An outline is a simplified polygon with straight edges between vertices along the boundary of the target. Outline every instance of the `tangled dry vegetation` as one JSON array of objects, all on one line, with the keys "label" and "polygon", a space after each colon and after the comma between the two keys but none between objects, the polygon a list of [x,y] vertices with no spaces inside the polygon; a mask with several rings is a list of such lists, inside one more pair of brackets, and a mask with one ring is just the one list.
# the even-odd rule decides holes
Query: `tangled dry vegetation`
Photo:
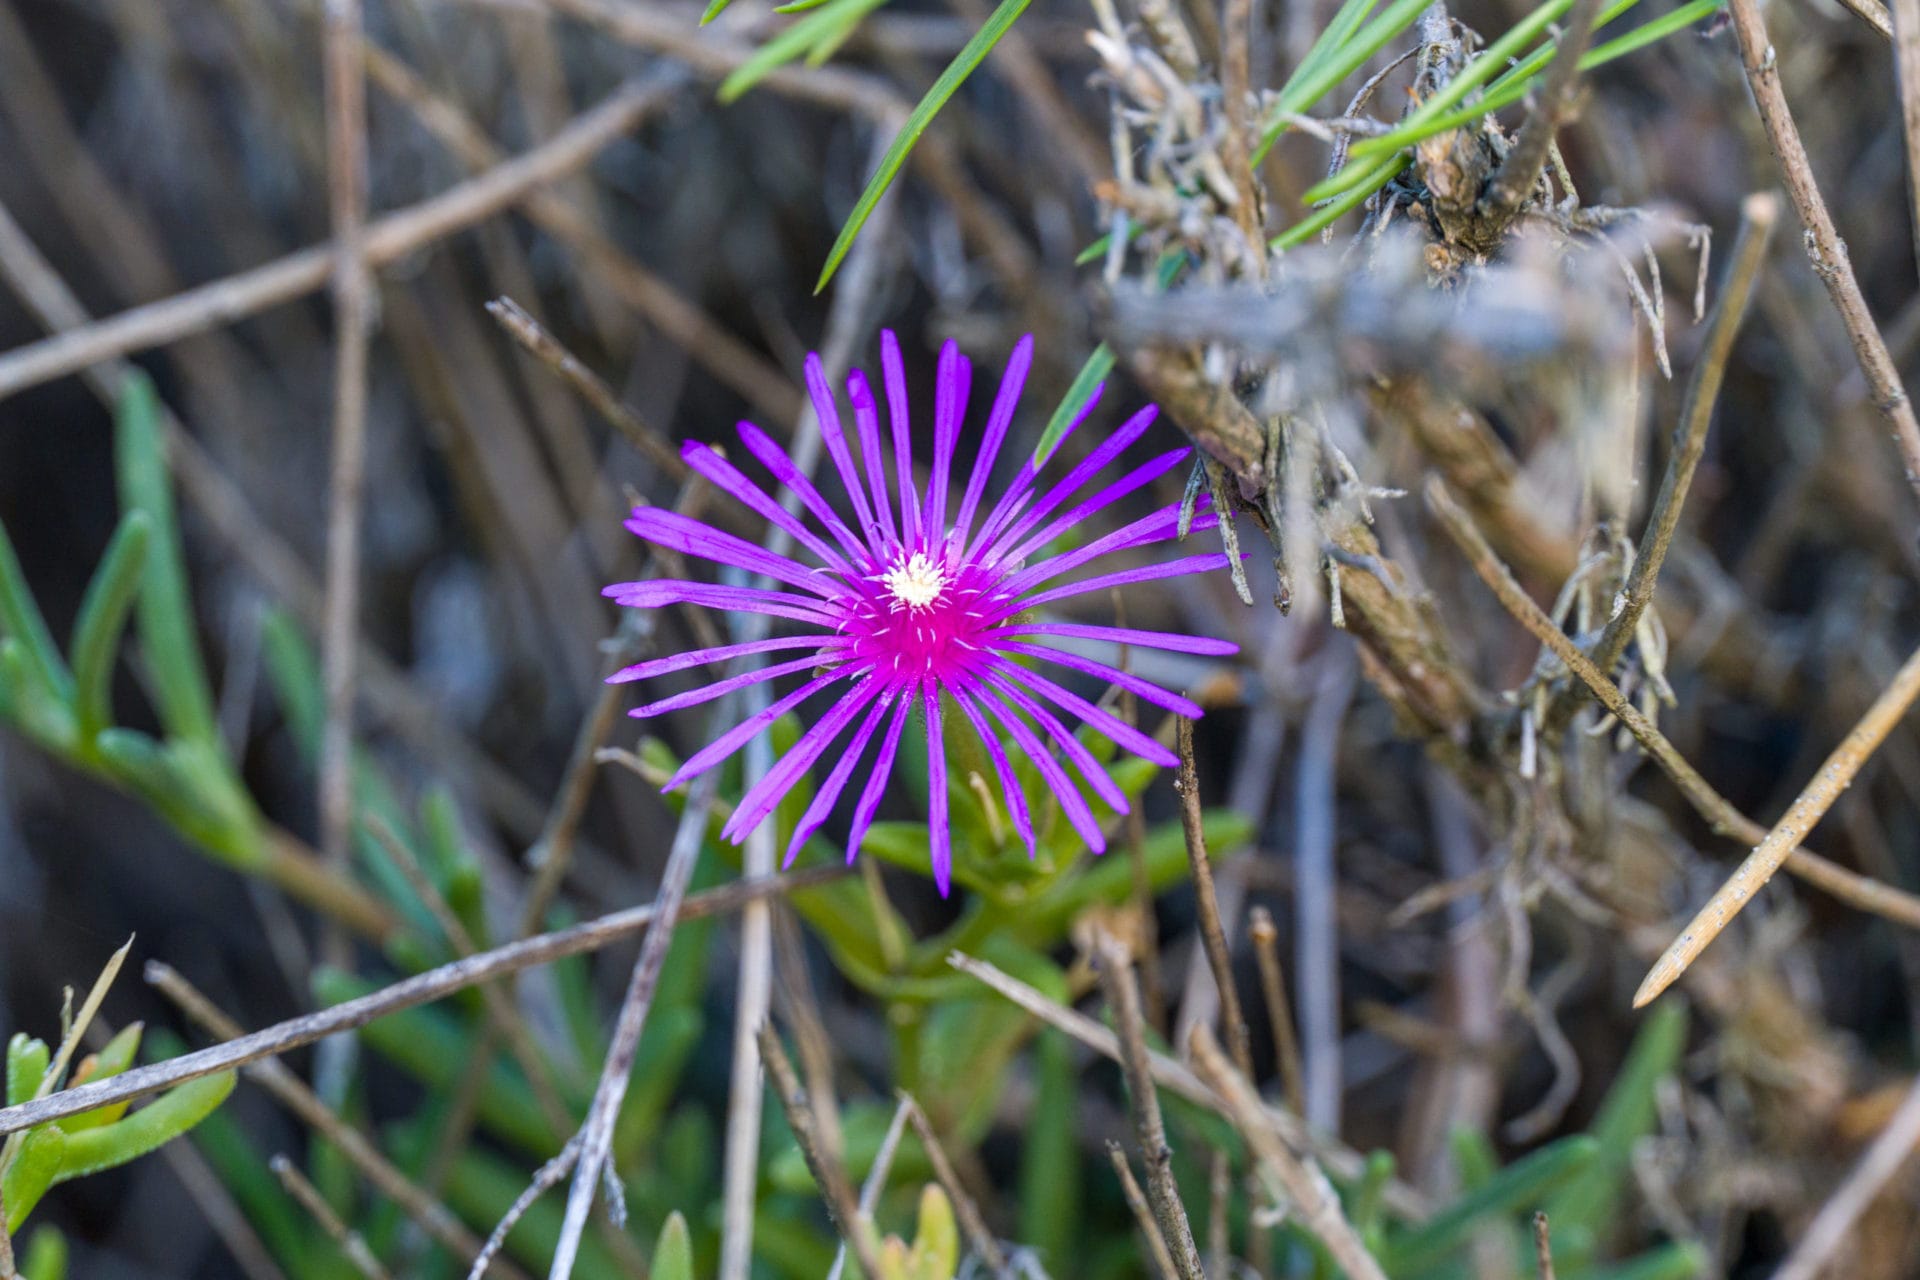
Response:
[{"label": "tangled dry vegetation", "polygon": [[[1027,12],[934,123],[821,299],[812,290],[827,245],[912,103],[989,16],[980,0],[864,8],[822,62],[781,66],[728,106],[712,93],[784,25],[749,0],[702,28],[697,8],[620,0],[64,0],[0,4],[0,516],[50,631],[65,638],[129,489],[127,403],[153,377],[152,429],[179,497],[197,637],[216,676],[200,709],[183,705],[151,631],[102,697],[135,730],[200,717],[239,827],[223,827],[30,717],[0,715],[0,956],[6,1029],[60,1027],[59,995],[134,932],[150,989],[122,980],[101,1018],[175,1028],[156,1064],[95,1085],[88,1106],[247,1063],[255,1085],[160,1157],[56,1190],[38,1213],[73,1242],[73,1275],[460,1275],[527,1183],[552,1188],[495,1272],[537,1271],[569,1235],[583,1275],[771,1275],[821,1275],[842,1235],[870,1274],[1171,1275],[1912,1276],[1918,1268],[1920,746],[1912,728],[1920,433],[1901,381],[1920,345],[1912,191],[1920,192],[1920,56],[1877,0],[1743,0],[1623,60],[1577,75],[1598,0],[1562,7],[1560,50],[1526,99],[1419,140],[1384,187],[1332,219],[1304,200],[1529,11],[1435,3],[1309,113],[1280,93],[1335,14],[1311,0],[1100,0]],[[1017,925],[940,902],[910,873],[718,864],[699,839],[715,794],[661,800],[662,751],[698,745],[698,716],[641,747],[601,670],[710,624],[612,618],[597,588],[640,569],[617,518],[631,498],[705,509],[674,444],[748,416],[807,441],[797,370],[808,348],[843,373],[888,322],[923,373],[943,336],[992,365],[1024,331],[1042,335],[1029,406],[1073,402],[1107,368],[1106,411],[1151,397],[1199,449],[1185,497],[1237,515],[1218,532],[1241,571],[1088,609],[1241,642],[1241,660],[1141,669],[1207,703],[1177,780],[1116,826],[1125,870]],[[603,1118],[633,1224],[563,1231],[559,1208],[606,1055],[640,1100]],[[608,1043],[639,933],[644,1016]],[[85,1109],[58,1094],[0,1114],[8,1130]],[[845,901],[866,912],[859,947],[830,923]],[[1012,974],[996,926],[1041,959]],[[1519,1223],[1547,1208],[1538,1261]]]}]

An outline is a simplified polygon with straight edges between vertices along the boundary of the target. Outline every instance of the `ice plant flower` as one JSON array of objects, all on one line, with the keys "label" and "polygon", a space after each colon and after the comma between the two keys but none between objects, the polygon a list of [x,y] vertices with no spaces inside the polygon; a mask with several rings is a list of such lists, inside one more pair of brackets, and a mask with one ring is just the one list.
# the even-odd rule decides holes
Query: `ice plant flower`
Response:
[{"label": "ice plant flower", "polygon": [[[876,740],[846,846],[851,862],[877,810],[910,718],[924,728],[929,759],[931,863],[940,892],[948,892],[951,858],[943,717],[949,704],[974,728],[997,773],[1012,824],[1033,853],[1034,827],[1007,753],[1015,746],[1026,756],[1091,849],[1105,849],[1100,823],[1055,751],[1115,811],[1126,812],[1127,798],[1063,719],[1083,722],[1129,751],[1167,767],[1177,759],[1156,741],[1020,659],[1030,659],[1111,683],[1169,711],[1198,717],[1200,707],[1137,676],[1051,644],[1057,640],[1101,641],[1200,655],[1233,654],[1231,643],[1177,634],[1035,619],[1033,611],[1089,592],[1219,569],[1227,556],[1202,554],[1060,581],[1100,557],[1174,539],[1178,533],[1178,503],[1062,552],[1045,556],[1042,549],[1182,463],[1189,449],[1166,451],[1077,502],[1088,482],[1148,430],[1158,411],[1147,406],[1044,491],[1031,458],[980,520],[991,472],[1006,437],[1032,360],[1033,339],[1024,337],[1011,354],[972,467],[957,487],[954,464],[971,382],[970,362],[949,341],[938,360],[932,466],[925,497],[917,492],[904,373],[897,339],[884,331],[880,348],[892,451],[883,442],[879,408],[865,375],[855,369],[846,384],[857,439],[849,438],[817,355],[806,360],[806,379],[824,444],[844,487],[846,507],[837,510],[779,444],[749,422],[737,426],[744,447],[798,503],[793,513],[714,449],[691,441],[682,451],[689,467],[782,531],[810,562],[773,551],[666,509],[637,507],[625,527],[649,543],[748,572],[777,585],[741,586],[668,579],[616,584],[604,592],[621,605],[647,609],[681,603],[799,623],[800,631],[652,659],[615,673],[611,681],[633,681],[768,653],[798,651],[800,657],[752,667],[630,712],[641,718],[696,705],[759,682],[805,674],[803,683],[692,755],[668,782],[668,790],[717,766],[785,713],[817,694],[832,692],[835,703],[741,799],[723,833],[737,844],[766,820],[797,779],[846,737],[792,836],[787,862],[823,823]],[[1097,389],[1068,428],[1077,428],[1100,397]],[[1215,517],[1202,513],[1193,527],[1211,527]]]}]

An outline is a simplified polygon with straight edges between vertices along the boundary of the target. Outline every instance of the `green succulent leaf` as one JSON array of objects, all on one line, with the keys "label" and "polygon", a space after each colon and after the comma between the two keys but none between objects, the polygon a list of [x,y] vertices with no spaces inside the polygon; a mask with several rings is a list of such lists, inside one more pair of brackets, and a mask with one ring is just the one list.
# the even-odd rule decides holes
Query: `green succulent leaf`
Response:
[{"label": "green succulent leaf", "polygon": [[[138,1051],[143,1033],[143,1023],[135,1022],[122,1029],[102,1050],[81,1062],[74,1072],[68,1087],[107,1079],[122,1073],[131,1065]],[[67,1118],[57,1123],[70,1134],[116,1122],[128,1111],[131,1102],[123,1101]]]},{"label": "green succulent leaf", "polygon": [[215,1110],[233,1091],[237,1075],[229,1071],[187,1082],[167,1092],[157,1100],[109,1124],[68,1134],[56,1184],[118,1166],[152,1151],[193,1128]]},{"label": "green succulent leaf", "polygon": [[19,1269],[22,1280],[66,1280],[69,1269],[69,1249],[64,1235],[51,1226],[44,1226],[37,1229],[29,1240]]},{"label": "green succulent leaf", "polygon": [[27,582],[4,524],[0,524],[0,637],[9,637],[20,645],[23,670],[41,692],[63,702],[72,700],[72,677],[67,671]]},{"label": "green succulent leaf", "polygon": [[16,1233],[32,1210],[59,1176],[67,1142],[67,1135],[55,1125],[47,1124],[30,1130],[21,1143],[12,1162],[0,1178],[0,1198],[5,1202],[7,1231]]},{"label": "green succulent leaf", "polygon": [[23,1032],[17,1032],[11,1038],[8,1045],[6,1082],[6,1105],[12,1106],[20,1105],[32,1099],[39,1088],[51,1061],[51,1050],[46,1043]]},{"label": "green succulent leaf", "polygon": [[695,1280],[694,1273],[691,1239],[685,1218],[679,1211],[671,1212],[662,1227],[653,1254],[651,1272],[654,1280]]}]

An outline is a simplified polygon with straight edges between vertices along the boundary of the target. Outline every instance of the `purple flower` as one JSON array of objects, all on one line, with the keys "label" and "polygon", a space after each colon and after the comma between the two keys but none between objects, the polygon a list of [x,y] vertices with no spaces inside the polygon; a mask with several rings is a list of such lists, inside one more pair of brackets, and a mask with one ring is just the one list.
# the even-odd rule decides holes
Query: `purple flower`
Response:
[{"label": "purple flower", "polygon": [[[1127,799],[1062,718],[1084,722],[1126,749],[1167,767],[1177,759],[1153,739],[1015,658],[1032,658],[1112,683],[1161,708],[1197,718],[1199,706],[1127,672],[1050,646],[1051,638],[1096,640],[1216,657],[1237,652],[1229,642],[1157,632],[1031,619],[1029,611],[1086,593],[1224,567],[1227,556],[1207,553],[1058,583],[1060,578],[1108,554],[1176,538],[1179,506],[1168,506],[1067,552],[1028,562],[1055,539],[1178,466],[1190,450],[1167,451],[1071,506],[1073,495],[1149,428],[1158,411],[1147,406],[1044,492],[1030,459],[982,519],[977,518],[1032,361],[1033,339],[1024,337],[1011,354],[972,469],[953,508],[953,465],[971,382],[970,363],[949,341],[938,363],[932,470],[925,499],[916,493],[905,382],[898,342],[883,331],[881,353],[896,483],[890,491],[878,408],[866,377],[856,369],[847,384],[857,437],[857,459],[817,355],[808,357],[806,377],[825,445],[842,482],[852,521],[845,520],[778,444],[749,422],[737,427],[744,446],[798,500],[805,514],[790,514],[752,479],[706,445],[688,442],[682,452],[690,467],[790,536],[813,563],[777,554],[695,520],[653,507],[636,508],[625,526],[651,543],[763,576],[780,586],[764,589],[665,579],[612,585],[603,593],[623,605],[645,608],[684,603],[796,621],[803,631],[653,659],[619,671],[611,681],[633,681],[749,655],[798,650],[798,654],[632,710],[640,718],[691,706],[759,682],[808,672],[805,682],[690,757],[668,783],[668,790],[720,764],[783,714],[817,694],[831,692],[836,702],[740,801],[723,833],[737,843],[767,819],[796,780],[846,737],[792,837],[787,862],[820,826],[877,739],[846,847],[851,862],[880,802],[912,711],[921,710],[929,758],[931,867],[942,895],[949,890],[951,856],[942,718],[943,694],[976,730],[999,777],[1012,822],[1032,853],[1035,833],[1008,757],[1008,741],[1026,755],[1091,849],[1104,850],[1102,828],[1055,751],[1116,811],[1127,811]],[[1098,388],[1068,429],[1076,428],[1100,397]],[[1193,527],[1207,529],[1216,519],[1203,513]]]}]

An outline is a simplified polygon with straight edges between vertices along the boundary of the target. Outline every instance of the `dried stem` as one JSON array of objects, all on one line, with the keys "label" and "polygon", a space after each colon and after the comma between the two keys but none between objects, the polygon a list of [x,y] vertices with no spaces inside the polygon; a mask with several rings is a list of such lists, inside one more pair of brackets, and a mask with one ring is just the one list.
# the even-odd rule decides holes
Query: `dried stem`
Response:
[{"label": "dried stem", "polygon": [[[343,1121],[319,1096],[282,1063],[270,1056],[260,1055],[246,1066],[247,1077],[262,1087],[311,1129],[342,1153],[375,1189],[399,1206],[437,1242],[459,1257],[471,1260],[479,1255],[482,1243],[444,1205],[414,1183],[357,1129]],[[175,1004],[197,1025],[232,1044],[274,1033],[273,1028],[249,1038],[242,1027],[171,967],[157,961],[147,964],[146,980]],[[524,1280],[524,1273],[504,1261],[496,1266],[497,1274]],[[185,1062],[192,1054],[157,1065],[162,1067]]]},{"label": "dried stem", "polygon": [[1304,1073],[1278,949],[1278,932],[1270,914],[1264,906],[1256,905],[1250,911],[1249,935],[1256,952],[1262,989],[1272,1033],[1277,1066],[1281,1076],[1283,1093],[1289,1108],[1297,1114],[1305,1113]]},{"label": "dried stem", "polygon": [[275,1154],[269,1162],[270,1169],[286,1191],[321,1227],[328,1237],[336,1243],[356,1271],[369,1280],[387,1280],[388,1273],[358,1232],[348,1227],[335,1213],[318,1190],[284,1154]]},{"label": "dried stem", "polygon": [[837,1155],[827,1150],[822,1142],[815,1111],[770,1022],[762,1022],[757,1037],[761,1059],[770,1074],[776,1098],[780,1101],[799,1149],[822,1192],[827,1209],[841,1238],[851,1247],[865,1276],[882,1276],[873,1228],[861,1211],[845,1169]]},{"label": "dried stem", "polygon": [[1811,164],[1784,95],[1776,57],[1757,0],[1729,0],[1732,21],[1749,83],[1793,204],[1808,232],[1808,246],[1814,270],[1826,287],[1844,325],[1876,405],[1891,430],[1909,485],[1920,493],[1920,426],[1894,361],[1866,303],[1843,243],[1814,178]]},{"label": "dried stem", "polygon": [[1859,771],[1920,695],[1920,649],[1916,649],[1860,720],[1833,751],[1786,812],[1656,962],[1634,996],[1635,1007],[1645,1005],[1668,987],[1697,957],[1771,877],[1851,783]]},{"label": "dried stem", "polygon": [[1831,1256],[1855,1234],[1856,1223],[1906,1165],[1920,1141],[1920,1082],[1915,1083],[1882,1131],[1815,1216],[1800,1240],[1772,1280],[1814,1280],[1826,1272]]},{"label": "dried stem", "polygon": [[1769,192],[1747,197],[1727,277],[1708,324],[1706,338],[1690,378],[1672,452],[1624,591],[1624,600],[1592,650],[1596,668],[1610,673],[1630,642],[1653,595],[1654,587],[1678,525],[1680,512],[1700,459],[1732,347],[1757,281],[1778,212],[1778,200]]},{"label": "dried stem", "polygon": [[1551,152],[1556,131],[1571,120],[1580,61],[1590,41],[1595,21],[1602,7],[1600,0],[1576,0],[1568,16],[1539,96],[1508,153],[1481,200],[1483,215],[1498,226],[1510,220],[1530,196]]},{"label": "dried stem", "polygon": [[1110,1140],[1106,1146],[1121,1184],[1123,1193],[1155,1265],[1156,1274],[1163,1280],[1180,1280],[1179,1274],[1143,1190],[1133,1172],[1128,1158],[1120,1143]]},{"label": "dried stem", "polygon": [[1533,1233],[1536,1256],[1538,1280],[1555,1280],[1555,1269],[1552,1253],[1549,1217],[1545,1211],[1536,1211],[1533,1217]]},{"label": "dried stem", "polygon": [[1176,722],[1176,751],[1179,763],[1174,786],[1180,800],[1182,825],[1194,882],[1202,941],[1219,997],[1222,1022],[1237,1065],[1251,1080],[1253,1073],[1251,1038],[1233,978],[1231,956],[1221,917],[1211,865],[1206,846],[1199,785],[1195,766],[1192,721],[1183,717]]},{"label": "dried stem", "polygon": [[1345,1219],[1337,1196],[1323,1174],[1290,1148],[1277,1132],[1251,1083],[1231,1066],[1209,1029],[1196,1026],[1189,1043],[1196,1071],[1221,1099],[1280,1199],[1304,1228],[1322,1243],[1350,1280],[1387,1280],[1384,1272],[1366,1249],[1353,1225]]},{"label": "dried stem", "polygon": [[1920,0],[1891,0],[1892,31],[1886,33],[1892,37],[1896,80],[1900,98],[1907,166],[1910,228],[1914,244],[1916,263],[1920,263]]},{"label": "dried stem", "polygon": [[[1441,482],[1434,477],[1425,488],[1428,506],[1467,556],[1477,574],[1515,618],[1566,665],[1624,725],[1716,833],[1757,844],[1767,839],[1767,830],[1747,818],[1715,790],[1525,592]],[[1853,906],[1913,928],[1920,928],[1920,898],[1844,869],[1805,849],[1792,849],[1785,855],[1785,869]]]},{"label": "dried stem", "polygon": [[580,1147],[559,1241],[549,1270],[550,1280],[566,1280],[571,1275],[579,1244],[610,1159],[614,1128],[632,1076],[633,1062],[643,1027],[705,837],[716,776],[711,772],[692,783],[654,903],[657,927],[648,930],[635,964],[591,1105],[580,1131]]},{"label": "dried stem", "polygon": [[936,1177],[949,1197],[962,1230],[974,1252],[997,1277],[1007,1275],[1008,1259],[987,1226],[977,1205],[960,1180],[928,1117],[915,1100],[903,1092],[900,1096],[903,1104],[908,1108],[908,1116]]},{"label": "dried stem", "polygon": [[1119,1039],[1120,1061],[1126,1080],[1136,1137],[1147,1172],[1148,1196],[1161,1233],[1167,1243],[1179,1280],[1203,1280],[1204,1275],[1192,1230],[1171,1169],[1172,1152],[1166,1137],[1144,1034],[1138,990],[1124,946],[1110,938],[1103,938],[1099,951],[1100,974],[1114,1017]]},{"label": "dried stem", "polygon": [[368,346],[372,312],[371,278],[366,254],[367,166],[365,84],[361,67],[363,23],[360,0],[325,0],[324,71],[332,245],[332,283],[335,354],[322,656],[325,713],[318,773],[321,851],[329,866],[341,871],[349,866],[353,823],[352,738],[358,629],[360,552],[365,475]]}]

